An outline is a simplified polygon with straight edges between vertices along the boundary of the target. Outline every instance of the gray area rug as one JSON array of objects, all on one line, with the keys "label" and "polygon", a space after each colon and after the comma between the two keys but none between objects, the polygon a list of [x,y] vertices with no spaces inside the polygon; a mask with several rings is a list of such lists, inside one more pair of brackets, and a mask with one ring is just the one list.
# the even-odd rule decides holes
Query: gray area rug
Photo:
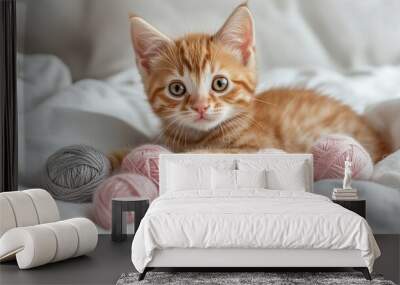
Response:
[{"label": "gray area rug", "polygon": [[164,285],[162,284],[179,285],[189,284],[238,285],[254,284],[281,285],[313,284],[342,285],[352,284],[396,285],[392,281],[384,280],[382,276],[378,275],[372,275],[373,281],[366,280],[360,272],[320,272],[316,273],[308,272],[222,272],[148,272],[144,280],[138,282],[138,273],[132,273],[122,274],[115,285],[126,285],[141,284],[139,285],[151,284]]}]

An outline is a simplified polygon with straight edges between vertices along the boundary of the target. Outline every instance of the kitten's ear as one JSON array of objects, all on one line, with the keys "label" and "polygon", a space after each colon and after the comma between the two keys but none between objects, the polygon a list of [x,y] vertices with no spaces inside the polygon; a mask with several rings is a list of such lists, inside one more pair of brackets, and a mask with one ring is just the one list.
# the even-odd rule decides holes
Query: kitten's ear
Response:
[{"label": "kitten's ear", "polygon": [[235,9],[229,17],[222,27],[216,34],[216,38],[226,45],[235,50],[239,51],[244,64],[246,65],[254,54],[255,50],[255,31],[253,18],[251,13],[249,9],[246,4],[242,4]]},{"label": "kitten's ear", "polygon": [[141,18],[134,15],[130,15],[131,29],[131,34],[132,44],[136,55],[136,59],[139,67],[148,73],[150,70],[151,61],[154,57],[158,55],[160,48],[172,42],[169,38]]}]

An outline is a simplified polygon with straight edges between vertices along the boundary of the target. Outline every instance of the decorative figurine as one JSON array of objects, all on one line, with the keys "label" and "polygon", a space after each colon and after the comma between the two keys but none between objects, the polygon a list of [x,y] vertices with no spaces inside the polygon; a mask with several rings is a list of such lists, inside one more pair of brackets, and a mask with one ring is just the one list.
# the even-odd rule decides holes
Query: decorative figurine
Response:
[{"label": "decorative figurine", "polygon": [[343,189],[349,190],[347,189],[352,189],[351,184],[352,172],[351,168],[352,164],[348,156],[346,157],[344,173],[343,185]]}]

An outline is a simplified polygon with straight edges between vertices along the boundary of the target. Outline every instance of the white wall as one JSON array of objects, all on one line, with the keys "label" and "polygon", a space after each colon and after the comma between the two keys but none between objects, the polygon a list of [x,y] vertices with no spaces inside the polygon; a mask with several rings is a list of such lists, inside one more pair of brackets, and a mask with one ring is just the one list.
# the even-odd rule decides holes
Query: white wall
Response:
[{"label": "white wall", "polygon": [[[197,31],[215,31],[241,0],[149,0],[143,1],[132,0],[18,0],[27,4],[27,23],[25,37],[25,52],[51,53],[60,56],[72,69],[74,79],[85,77],[103,77],[134,64],[130,43],[128,13],[133,12],[142,16],[167,34],[176,36],[186,32]],[[305,1],[289,0],[251,0],[249,5],[254,14],[256,23],[259,63],[260,68],[318,66],[341,70],[368,65],[400,64],[400,1],[394,0],[309,0]]]}]

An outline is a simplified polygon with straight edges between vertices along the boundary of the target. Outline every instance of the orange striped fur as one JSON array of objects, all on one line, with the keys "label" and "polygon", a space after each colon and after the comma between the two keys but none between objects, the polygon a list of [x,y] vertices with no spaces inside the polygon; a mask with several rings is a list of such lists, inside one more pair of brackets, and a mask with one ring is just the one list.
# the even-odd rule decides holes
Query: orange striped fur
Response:
[{"label": "orange striped fur", "polygon": [[370,153],[374,161],[378,160],[388,151],[378,135],[363,118],[346,106],[331,98],[323,96],[312,90],[284,89],[272,90],[259,94],[255,94],[257,79],[255,61],[255,44],[253,19],[247,5],[241,5],[234,11],[220,30],[215,35],[201,34],[191,34],[175,40],[171,40],[142,19],[135,16],[131,17],[132,39],[138,65],[149,101],[155,114],[161,119],[163,126],[162,138],[167,146],[175,152],[199,151],[222,152],[254,152],[263,148],[278,148],[290,152],[309,152],[312,145],[321,135],[333,133],[347,134],[358,140]]}]

